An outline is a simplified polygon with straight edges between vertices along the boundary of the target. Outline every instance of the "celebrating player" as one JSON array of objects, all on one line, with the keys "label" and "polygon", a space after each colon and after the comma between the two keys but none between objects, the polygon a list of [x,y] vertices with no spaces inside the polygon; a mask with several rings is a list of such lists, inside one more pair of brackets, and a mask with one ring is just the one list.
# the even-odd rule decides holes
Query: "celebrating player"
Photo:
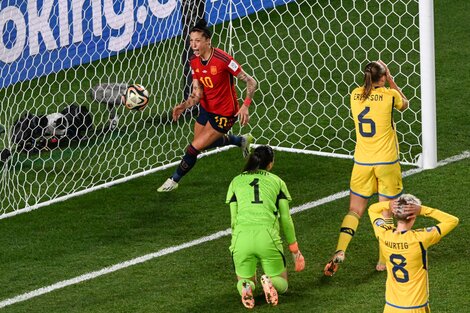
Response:
[{"label": "celebrating player", "polygon": [[[411,195],[402,195],[397,200],[377,203],[369,207],[370,219],[386,260],[387,273],[386,290],[386,302],[383,313],[403,312],[410,313],[423,313],[430,312],[428,300],[428,274],[427,249],[438,242],[458,225],[459,219],[456,217],[436,209],[422,206],[420,200]],[[423,229],[411,230],[417,215],[434,218],[440,223],[435,226]],[[390,215],[390,210],[397,221],[397,228],[385,223],[385,218]]]},{"label": "celebrating player", "polygon": [[274,158],[273,150],[268,146],[258,146],[250,156],[244,168],[244,172],[233,179],[229,187],[226,200],[230,205],[231,217],[232,239],[230,248],[238,280],[237,287],[242,299],[243,305],[248,308],[254,308],[253,292],[255,288],[256,268],[259,259],[265,274],[261,278],[261,282],[268,304],[277,305],[278,301],[278,293],[285,293],[288,287],[286,266],[280,234],[280,223],[295,262],[295,271],[302,271],[305,266],[305,261],[298,247],[293,223],[289,210],[289,202],[291,198],[284,181],[277,176],[269,172],[273,168]]},{"label": "celebrating player", "polygon": [[[241,147],[245,158],[249,155],[250,144],[253,139],[250,134],[243,136],[235,136],[227,133],[239,117],[241,126],[247,125],[249,121],[249,109],[257,84],[255,80],[244,72],[239,64],[227,53],[211,46],[211,32],[207,27],[206,20],[201,20],[190,30],[190,46],[194,53],[190,60],[190,64],[193,76],[192,87],[192,93],[188,99],[177,105],[173,109],[172,117],[175,122],[186,109],[200,103],[200,112],[194,127],[194,137],[174,174],[159,188],[157,192],[168,192],[176,189],[181,178],[188,173],[195,164],[199,153],[206,149],[229,145],[236,145]],[[241,108],[239,105],[233,77],[243,80],[247,85],[246,97]]]},{"label": "celebrating player", "polygon": [[[354,156],[354,166],[352,172],[350,184],[350,204],[349,211],[343,220],[335,254],[325,267],[324,272],[325,276],[331,276],[337,271],[339,264],[344,261],[346,250],[357,229],[360,218],[366,209],[369,198],[378,193],[380,202],[396,198],[402,193],[402,181],[397,137],[393,119],[393,107],[403,112],[408,106],[408,100],[394,81],[387,66],[381,61],[368,63],[364,72],[364,85],[353,90],[350,97],[352,115],[355,123],[356,137],[356,144]],[[380,271],[385,270],[384,259],[380,257],[376,269]],[[387,81],[390,88],[384,87]],[[389,218],[386,222],[391,222]]]}]

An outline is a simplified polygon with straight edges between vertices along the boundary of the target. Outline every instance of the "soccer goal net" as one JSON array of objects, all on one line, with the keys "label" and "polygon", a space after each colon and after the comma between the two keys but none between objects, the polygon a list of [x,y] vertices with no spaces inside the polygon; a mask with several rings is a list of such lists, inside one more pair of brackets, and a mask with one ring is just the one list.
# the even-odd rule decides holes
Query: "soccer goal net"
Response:
[{"label": "soccer goal net", "polygon": [[[403,113],[395,112],[402,163],[416,165],[422,150],[422,133],[419,0],[384,1],[202,0],[29,0],[19,3],[15,0],[2,0],[0,4],[0,172],[1,218],[170,166],[178,161],[191,138],[195,111],[189,111],[177,124],[170,121],[170,110],[188,94],[188,28],[203,15],[214,29],[213,45],[231,53],[247,72],[255,77],[259,84],[251,110],[251,124],[245,129],[234,126],[233,133],[250,131],[260,143],[291,151],[351,158],[354,148],[354,127],[349,108],[349,94],[353,87],[362,84],[362,70],[369,61],[381,59],[388,64],[396,81],[410,101],[410,108]],[[120,104],[119,96],[131,82],[144,85],[150,93],[150,103],[144,111],[130,111]],[[239,83],[239,95],[243,96],[244,84]]]}]

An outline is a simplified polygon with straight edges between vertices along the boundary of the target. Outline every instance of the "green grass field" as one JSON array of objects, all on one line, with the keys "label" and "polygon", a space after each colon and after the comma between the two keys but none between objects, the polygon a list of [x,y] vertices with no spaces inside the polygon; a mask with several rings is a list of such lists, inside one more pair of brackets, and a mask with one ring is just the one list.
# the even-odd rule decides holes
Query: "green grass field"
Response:
[{"label": "green grass field", "polygon": [[[0,220],[1,271],[0,280],[0,301],[173,246],[179,245],[227,229],[230,225],[230,213],[224,201],[229,182],[242,169],[243,161],[239,149],[232,150],[201,159],[191,173],[183,180],[179,189],[169,194],[156,194],[156,188],[172,173],[170,169],[11,218]],[[230,237],[225,237],[198,245],[102,276],[50,292],[3,308],[7,312],[245,312],[235,288],[235,278],[228,248]],[[321,270],[335,248],[339,226],[348,206],[348,198],[341,198],[293,216],[299,243],[308,264],[303,273],[294,273],[289,259],[289,292],[280,298],[279,307],[268,307],[261,296],[257,296],[255,312],[381,312],[384,302],[385,274],[373,271],[378,252],[368,217],[364,218],[348,250],[346,262],[334,278],[325,280]],[[424,204],[442,209],[460,217],[460,226],[429,251],[430,300],[432,312],[466,312],[470,280],[465,271],[470,255],[467,243],[470,232],[468,225],[470,217],[466,195],[470,187],[470,159],[460,161],[404,178],[405,190],[421,198]],[[468,35],[470,2],[463,0],[448,2],[435,2],[437,112],[438,126],[438,156],[441,160],[470,150],[470,111],[467,94],[470,89],[469,63],[465,61],[470,50]],[[352,162],[347,160],[278,152],[274,172],[285,180],[293,197],[292,206],[298,206],[348,189]],[[45,171],[58,168],[58,157],[53,153],[45,159],[23,160],[22,166],[36,167]],[[189,130],[189,125],[182,129],[169,125],[158,128],[170,139]],[[96,180],[105,179],[97,174],[102,170],[96,158],[90,171]],[[116,162],[126,163],[139,156],[124,152]],[[2,184],[2,197],[13,197],[11,190]],[[181,151],[167,151],[171,158],[177,158]],[[418,226],[433,224],[428,220],[420,220]],[[99,148],[91,144],[83,149],[92,151]],[[108,141],[109,149],[121,139]],[[73,180],[78,178],[66,176],[59,180]],[[44,188],[38,183],[32,189]],[[137,147],[127,147],[130,153]],[[119,136],[130,136],[123,131]],[[67,153],[74,154],[72,147]]]},{"label": "green grass field", "polygon": [[[390,36],[418,38],[418,30],[416,25],[417,5],[413,2],[391,5],[387,3],[379,4],[384,13],[375,14],[373,20],[368,14],[360,14],[360,10],[377,11],[379,6],[378,2],[358,1],[354,4],[336,1],[328,6],[312,5],[310,1],[302,0],[247,16],[233,21],[233,54],[247,72],[257,79],[259,87],[254,100],[253,121],[248,130],[234,126],[233,133],[250,131],[261,143],[306,150],[351,155],[354,148],[353,122],[350,116],[348,95],[352,86],[362,82],[360,72],[366,61],[379,59],[390,60],[389,66],[413,105],[402,114],[395,113],[403,162],[414,162],[421,151],[419,139],[421,133],[419,83],[419,41],[409,39],[386,39]],[[105,106],[91,100],[89,90],[98,83],[119,82],[139,82],[146,86],[151,95],[151,104],[142,112],[129,112],[123,107],[118,109],[119,129],[103,136],[100,131],[89,130],[90,140],[62,149],[35,154],[15,153],[6,168],[1,166],[0,181],[5,187],[0,190],[0,208],[6,213],[163,165],[178,160],[190,137],[193,121],[188,118],[178,123],[169,123],[169,110],[182,99],[181,53],[183,46],[180,36],[132,51],[123,52],[115,56],[14,85],[0,90],[0,98],[5,100],[0,108],[0,124],[9,131],[22,112],[30,111],[36,115],[60,111],[68,104],[75,103],[86,106],[93,114],[95,129],[100,129],[107,122],[108,114]],[[213,45],[230,51],[227,41],[229,22],[214,26]],[[7,147],[14,149],[7,132],[0,134],[0,149]],[[244,83],[239,83],[240,98],[244,97]],[[30,183],[33,181],[48,182],[43,184]]]}]

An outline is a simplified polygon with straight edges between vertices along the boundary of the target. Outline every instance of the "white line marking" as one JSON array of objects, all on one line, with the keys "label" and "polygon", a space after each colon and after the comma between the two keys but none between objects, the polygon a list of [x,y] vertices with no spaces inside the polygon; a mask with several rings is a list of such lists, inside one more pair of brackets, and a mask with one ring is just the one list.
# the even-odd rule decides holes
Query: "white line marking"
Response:
[{"label": "white line marking", "polygon": [[[133,179],[160,171],[178,165],[181,161],[175,161],[175,162],[164,165],[119,179],[82,190],[73,192],[69,194],[53,199],[33,205],[17,210],[4,214],[0,215],[0,220],[13,217],[14,216],[32,211],[49,205],[67,200],[71,198],[79,196],[101,189],[106,188],[129,181]],[[223,147],[217,148],[208,152],[204,152],[198,155],[198,158],[200,158],[221,152],[230,149],[236,146],[225,146]],[[0,207],[0,212],[2,211]]]},{"label": "white line marking", "polygon": [[[227,236],[231,233],[231,228],[214,233],[210,235],[191,241],[184,243],[180,245],[162,249],[156,252],[152,253],[120,263],[70,279],[66,280],[44,287],[4,300],[0,302],[0,308],[1,308],[39,296],[53,291],[59,289],[85,281],[89,280],[138,264],[169,254],[174,253],[187,248],[211,241]],[[349,196],[349,190],[340,192],[334,194],[315,201],[309,202],[291,209],[292,214],[298,213],[345,197]],[[450,163],[456,162],[470,157],[470,151],[464,151],[463,153],[438,162],[437,167],[445,166]],[[407,177],[425,171],[420,168],[418,169],[412,169],[403,173],[403,177]]]},{"label": "white line marking", "polygon": [[227,229],[189,242],[184,243],[180,245],[162,249],[162,250],[139,257],[110,266],[97,271],[87,273],[74,278],[58,282],[49,286],[40,288],[2,301],[0,303],[0,309],[10,305],[36,297],[50,292],[59,289],[85,281],[129,267],[138,264],[169,254],[200,244],[227,236],[231,233],[231,229]]}]

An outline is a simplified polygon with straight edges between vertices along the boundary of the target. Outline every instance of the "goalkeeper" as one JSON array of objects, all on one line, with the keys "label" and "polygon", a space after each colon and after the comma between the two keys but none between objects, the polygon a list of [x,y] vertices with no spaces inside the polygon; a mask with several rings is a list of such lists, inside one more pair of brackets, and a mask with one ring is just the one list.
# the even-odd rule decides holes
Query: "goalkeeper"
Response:
[{"label": "goalkeeper", "polygon": [[284,181],[274,174],[270,173],[274,162],[274,153],[270,146],[259,146],[250,155],[243,172],[232,180],[228,190],[226,202],[230,204],[231,217],[232,239],[230,248],[238,281],[237,286],[243,305],[247,308],[254,308],[253,292],[255,288],[256,268],[259,260],[265,274],[261,278],[262,287],[266,297],[266,301],[272,305],[278,305],[278,293],[286,293],[288,286],[286,264],[280,234],[280,224],[285,236],[294,259],[296,271],[302,271],[305,266],[305,261],[298,247],[293,222],[290,215],[289,208],[290,195]]}]

